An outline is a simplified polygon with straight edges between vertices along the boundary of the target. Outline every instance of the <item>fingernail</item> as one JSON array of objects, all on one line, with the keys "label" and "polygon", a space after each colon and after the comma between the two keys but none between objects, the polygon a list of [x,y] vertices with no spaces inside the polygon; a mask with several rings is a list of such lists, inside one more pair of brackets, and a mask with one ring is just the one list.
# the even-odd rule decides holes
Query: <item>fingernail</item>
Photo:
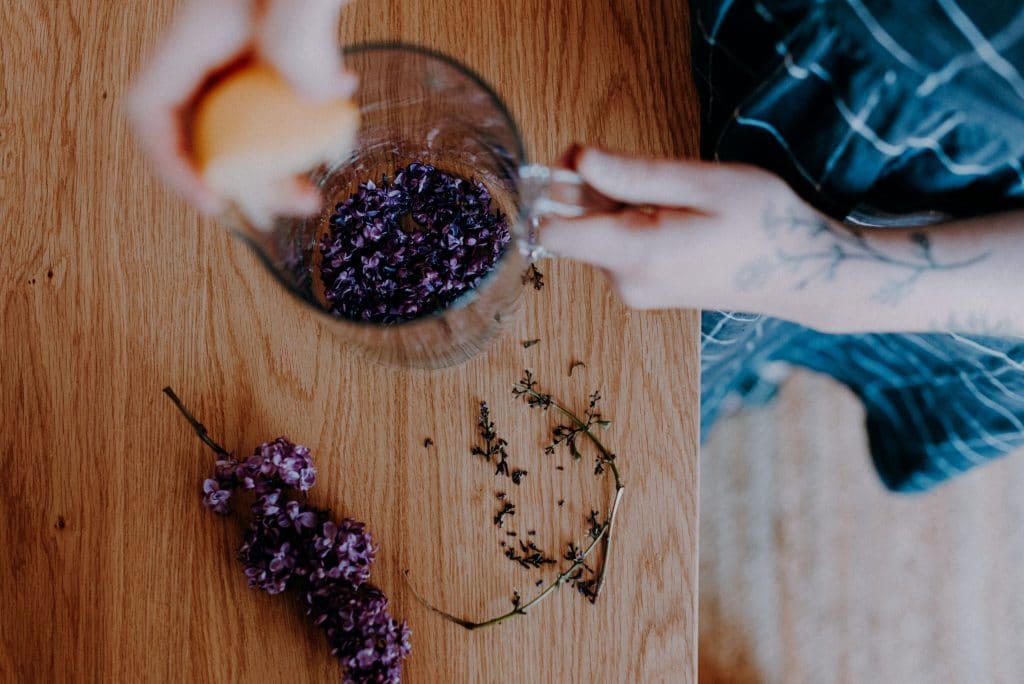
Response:
[{"label": "fingernail", "polygon": [[574,169],[584,177],[588,176],[588,170],[592,171],[601,164],[603,155],[598,148],[591,147],[579,150],[576,159]]},{"label": "fingernail", "polygon": [[578,166],[584,163],[584,158],[586,158],[588,164],[603,164],[613,156],[601,148],[597,147],[589,147],[580,151],[577,161]]}]

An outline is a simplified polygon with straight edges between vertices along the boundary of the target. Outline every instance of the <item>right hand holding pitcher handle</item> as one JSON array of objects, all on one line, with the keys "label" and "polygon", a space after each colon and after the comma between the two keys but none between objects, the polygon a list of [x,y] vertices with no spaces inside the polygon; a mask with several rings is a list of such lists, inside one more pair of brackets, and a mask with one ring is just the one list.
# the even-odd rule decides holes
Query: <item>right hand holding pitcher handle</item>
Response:
[{"label": "right hand holding pitcher handle", "polygon": [[600,193],[586,183],[578,173],[569,169],[550,167],[538,164],[528,164],[520,168],[519,176],[520,180],[519,189],[521,206],[528,224],[527,236],[519,240],[519,249],[530,261],[557,256],[545,248],[539,241],[539,224],[541,219],[548,216],[575,218],[588,214],[614,210],[621,207],[620,203]]}]

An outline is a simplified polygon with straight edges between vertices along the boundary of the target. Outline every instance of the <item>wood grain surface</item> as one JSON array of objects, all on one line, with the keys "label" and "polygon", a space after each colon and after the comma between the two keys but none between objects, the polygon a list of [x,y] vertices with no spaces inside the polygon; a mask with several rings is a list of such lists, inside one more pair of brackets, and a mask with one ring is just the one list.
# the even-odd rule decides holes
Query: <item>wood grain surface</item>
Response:
[{"label": "wood grain surface", "polygon": [[[368,366],[279,288],[246,248],[172,196],[151,176],[120,111],[127,84],[176,7],[168,0],[0,3],[0,232],[0,411],[4,427],[0,442],[0,675],[3,681],[210,681],[253,682],[338,681],[338,666],[293,601],[248,590],[234,554],[242,535],[236,520],[214,517],[199,506],[199,488],[212,459],[160,393],[171,384],[225,445],[243,451],[283,433],[312,448],[321,472],[312,501],[368,522],[381,546],[373,577],[414,630],[409,682],[688,682],[696,679],[698,326],[694,313],[631,313],[620,304],[599,273],[568,263],[547,264],[547,289],[530,294],[516,329],[481,356],[451,371],[427,372]],[[689,73],[686,8],[677,0],[361,2],[343,16],[343,39],[395,38],[434,46],[469,64],[498,88],[523,126],[533,158],[548,162],[573,140],[656,154],[695,155],[698,111]],[[536,529],[538,542],[553,553],[584,531],[584,514],[610,494],[589,472],[593,464],[541,453],[552,419],[513,402],[509,388],[527,366],[558,396],[583,409],[588,392],[600,387],[627,487],[606,594],[594,607],[564,589],[528,616],[491,630],[469,633],[430,614],[414,600],[401,575],[406,567],[422,594],[468,618],[506,611],[513,589],[528,595],[536,579],[554,575],[522,570],[503,557],[494,526],[495,490],[507,490],[521,508],[512,529]],[[520,488],[510,487],[471,455],[477,401],[490,400],[499,430],[509,438],[513,464],[531,472]],[[522,349],[525,338],[541,338],[537,347]],[[568,377],[574,359],[588,364]]]}]

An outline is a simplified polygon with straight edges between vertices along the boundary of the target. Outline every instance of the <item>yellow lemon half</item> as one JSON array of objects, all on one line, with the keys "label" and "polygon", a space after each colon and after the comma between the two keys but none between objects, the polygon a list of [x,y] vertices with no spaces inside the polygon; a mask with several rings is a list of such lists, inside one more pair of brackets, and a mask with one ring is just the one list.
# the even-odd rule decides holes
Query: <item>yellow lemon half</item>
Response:
[{"label": "yellow lemon half", "polygon": [[261,227],[270,223],[274,195],[300,174],[349,153],[354,143],[359,125],[359,107],[349,99],[316,102],[303,98],[271,67],[254,63],[229,74],[200,99],[195,110],[192,128],[192,152],[205,182],[213,189],[235,203],[248,219]]}]

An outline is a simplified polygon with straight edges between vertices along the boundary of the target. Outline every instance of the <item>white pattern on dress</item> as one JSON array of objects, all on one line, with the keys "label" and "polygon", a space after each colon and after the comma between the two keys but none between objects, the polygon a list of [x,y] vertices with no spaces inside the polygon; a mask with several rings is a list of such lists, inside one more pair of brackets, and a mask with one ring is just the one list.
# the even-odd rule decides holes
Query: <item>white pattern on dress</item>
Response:
[{"label": "white pattern on dress", "polygon": [[908,68],[919,73],[928,71],[922,64],[905,50],[878,22],[875,18],[859,0],[847,0],[848,4],[879,44],[894,57]]},{"label": "white pattern on dress", "polygon": [[[973,67],[983,62],[982,56],[975,50],[961,54],[951,60],[945,67],[927,76],[916,89],[916,95],[923,97],[930,95],[941,86],[946,84],[962,71]],[[1000,51],[1010,47],[1024,36],[1024,9],[1003,30],[993,36],[990,42],[993,49]]]},{"label": "white pattern on dress", "polygon": [[980,57],[993,71],[1006,81],[1022,100],[1024,100],[1024,79],[1014,66],[997,51],[959,6],[952,0],[937,0],[939,5],[955,25],[972,44]]}]

